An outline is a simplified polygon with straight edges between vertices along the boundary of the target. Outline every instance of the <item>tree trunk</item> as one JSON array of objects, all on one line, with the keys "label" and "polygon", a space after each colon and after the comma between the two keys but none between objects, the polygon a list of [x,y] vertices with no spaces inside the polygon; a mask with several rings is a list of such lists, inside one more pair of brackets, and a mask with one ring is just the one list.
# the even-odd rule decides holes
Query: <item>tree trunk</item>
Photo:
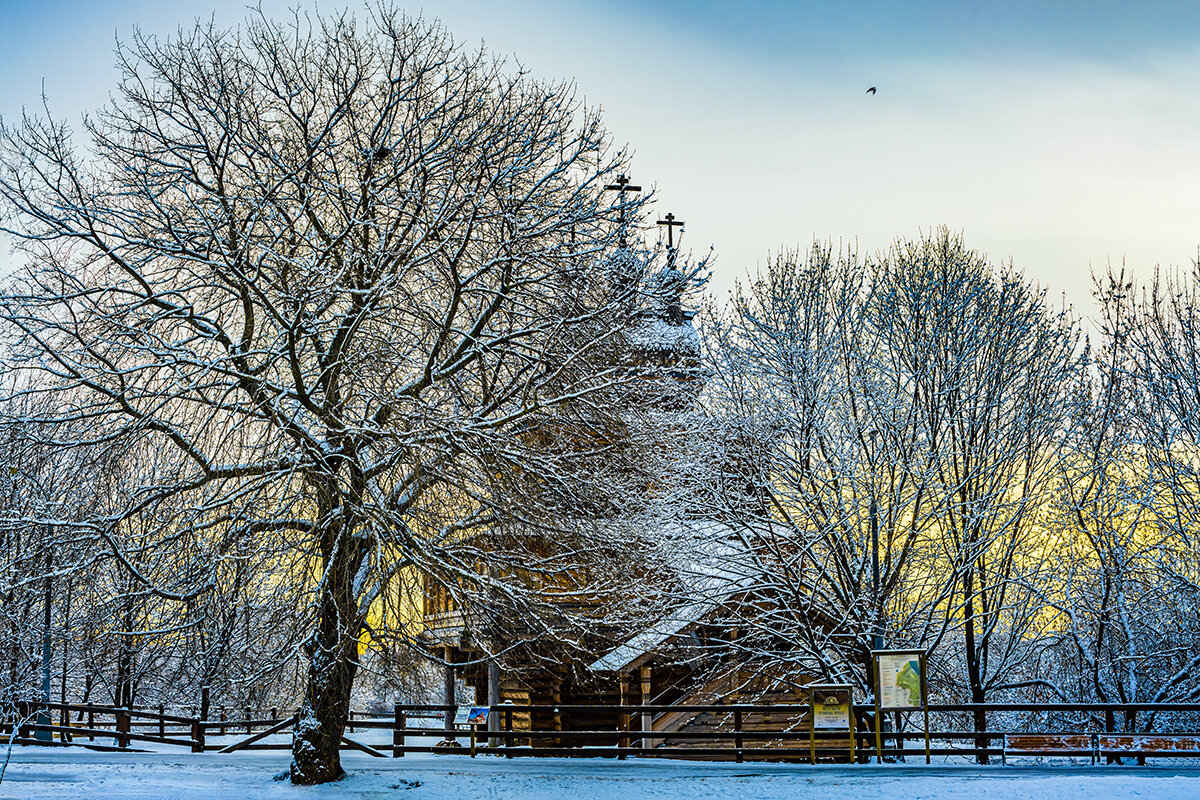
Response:
[{"label": "tree trunk", "polygon": [[[964,622],[965,654],[969,688],[972,703],[979,704],[986,702],[986,695],[983,688],[979,648],[976,635],[973,581],[974,576],[973,569],[969,567],[964,574],[963,581],[964,597]],[[975,737],[976,757],[977,763],[985,765],[990,762],[985,750],[989,740],[983,735]],[[986,712],[977,709],[973,714],[974,731],[981,734],[986,732]]]},{"label": "tree trunk", "polygon": [[348,715],[353,682],[358,664],[358,637],[362,622],[355,593],[354,578],[367,552],[362,540],[353,537],[350,524],[344,524],[327,552],[329,556],[325,579],[320,590],[317,629],[312,640],[307,684],[295,731],[291,772],[291,783],[310,785],[340,780],[345,774],[340,764],[340,744]]}]

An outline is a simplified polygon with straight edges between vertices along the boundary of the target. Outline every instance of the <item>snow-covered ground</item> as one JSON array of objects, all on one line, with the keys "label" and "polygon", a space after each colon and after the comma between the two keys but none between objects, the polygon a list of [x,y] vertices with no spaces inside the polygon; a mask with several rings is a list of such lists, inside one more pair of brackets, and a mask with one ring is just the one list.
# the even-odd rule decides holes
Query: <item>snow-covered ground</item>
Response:
[{"label": "snow-covered ground", "polygon": [[468,800],[472,798],[519,798],[531,800],[635,800],[640,797],[697,800],[739,800],[818,797],[822,800],[865,800],[871,798],[1005,800],[1102,800],[1133,797],[1172,800],[1200,798],[1200,767],[1029,766],[981,767],[958,765],[809,766],[805,765],[711,763],[654,760],[551,759],[413,755],[400,759],[380,759],[353,752],[342,756],[349,778],[336,784],[310,788],[295,787],[273,778],[286,769],[290,758],[283,752],[256,752],[231,755],[174,753],[99,753],[73,748],[17,748],[0,789],[2,800],[266,800],[294,798],[309,800],[385,798]]}]

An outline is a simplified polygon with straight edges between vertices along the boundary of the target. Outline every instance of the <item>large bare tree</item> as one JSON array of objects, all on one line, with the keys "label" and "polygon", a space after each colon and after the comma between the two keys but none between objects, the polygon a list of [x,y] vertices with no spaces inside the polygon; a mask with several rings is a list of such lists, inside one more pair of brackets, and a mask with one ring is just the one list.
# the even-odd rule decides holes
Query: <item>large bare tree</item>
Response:
[{"label": "large bare tree", "polygon": [[[992,266],[983,254],[966,248],[961,236],[942,230],[919,240],[895,246],[883,263],[883,318],[888,320],[888,347],[908,380],[920,421],[919,434],[929,453],[934,490],[941,506],[936,525],[936,545],[923,569],[954,576],[951,594],[942,606],[949,629],[961,634],[961,643],[941,650],[960,664],[959,679],[972,703],[985,703],[999,692],[1027,682],[1023,666],[1030,657],[1040,617],[1034,581],[1050,566],[1051,553],[1037,518],[1039,509],[1052,498],[1050,491],[1062,451],[1072,391],[1081,366],[1075,322],[1069,308],[1054,309],[1041,290],[1008,265]],[[976,730],[984,730],[983,714],[976,713]]]},{"label": "large bare tree", "polygon": [[739,493],[734,485],[715,505],[737,532],[738,545],[729,552],[738,563],[734,571],[746,576],[735,588],[748,590],[749,601],[738,605],[750,612],[738,644],[749,658],[791,665],[781,673],[791,679],[813,674],[855,683],[870,692],[869,650],[886,635],[891,644],[899,631],[929,635],[933,604],[946,597],[946,576],[912,569],[940,509],[922,429],[921,411],[912,396],[911,378],[885,344],[889,318],[878,315],[879,287],[871,266],[856,255],[818,244],[806,253],[785,252],[744,288],[739,288],[726,315],[713,314],[708,329],[714,372],[711,395],[716,416],[742,432],[736,437],[758,445],[732,463],[753,464],[755,474],[734,481],[755,486],[757,491]]},{"label": "large bare tree", "polygon": [[[621,338],[645,263],[619,247],[643,200],[603,192],[625,165],[595,114],[576,100],[569,85],[539,83],[481,51],[464,51],[439,27],[374,6],[361,18],[296,16],[282,24],[257,16],[233,32],[202,24],[164,42],[137,34],[117,51],[123,77],[109,104],[84,120],[82,137],[47,117],[29,117],[0,127],[0,212],[4,229],[19,239],[27,266],[2,299],[13,369],[42,375],[17,385],[60,396],[48,418],[63,446],[150,447],[165,454],[155,472],[112,492],[103,515],[81,524],[116,558],[133,588],[188,607],[222,578],[204,558],[262,552],[284,578],[307,586],[307,684],[295,738],[292,781],[313,784],[340,778],[339,748],[364,629],[395,590],[398,577],[425,572],[463,592],[471,588],[535,615],[540,599],[538,568],[571,576],[570,557],[589,552],[585,525],[559,553],[545,553],[563,508],[602,472],[587,465],[617,460]],[[542,559],[512,556],[489,570],[487,534],[502,527],[511,549],[515,530],[536,530]],[[554,513],[539,514],[535,499],[547,495]],[[507,503],[513,485],[532,506]],[[179,563],[162,570],[167,552]]]}]

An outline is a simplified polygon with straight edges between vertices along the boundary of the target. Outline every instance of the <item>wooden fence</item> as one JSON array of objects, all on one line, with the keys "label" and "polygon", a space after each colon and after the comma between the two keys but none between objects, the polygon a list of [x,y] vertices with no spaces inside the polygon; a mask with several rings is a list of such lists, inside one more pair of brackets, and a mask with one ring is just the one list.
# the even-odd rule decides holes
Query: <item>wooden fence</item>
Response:
[{"label": "wooden fence", "polygon": [[[239,750],[291,750],[291,742],[261,742],[273,733],[289,733],[296,720],[296,711],[263,708],[215,709],[216,720],[168,713],[166,706],[127,708],[93,704],[21,703],[8,716],[18,719],[16,743],[26,745],[78,745],[98,750],[133,750],[140,743],[186,747],[192,752],[235,752]],[[347,725],[347,732],[368,728],[394,728],[396,716],[392,714],[382,716],[353,711]],[[356,749],[380,756],[384,755],[367,745],[344,738],[343,749]],[[7,741],[13,729],[12,723],[0,723],[0,737]],[[247,737],[231,743],[211,741],[212,736],[242,736]]]},{"label": "wooden fence", "polygon": [[[924,758],[926,732],[920,728],[921,715],[887,714],[880,752],[876,752],[871,706],[856,706],[853,757],[850,732],[809,732],[807,706],[774,704],[672,705],[500,705],[489,708],[494,728],[472,724],[450,732],[444,722],[453,719],[458,706],[401,704],[386,714],[352,712],[346,734],[371,730],[390,731],[390,745],[343,738],[342,747],[380,757],[422,753],[459,752],[470,755],[601,757],[670,757],[720,760],[865,761]],[[290,742],[262,741],[271,735],[288,733],[296,720],[292,709],[217,709],[218,720],[168,713],[165,707],[127,709],[97,704],[26,704],[18,710],[17,744],[80,745],[102,750],[133,750],[141,743],[187,748],[193,752],[290,749]],[[1200,704],[1063,704],[943,704],[930,706],[930,755],[938,757],[964,757],[984,764],[1004,754],[1005,737],[1093,736],[1137,734],[1139,739],[1200,741]],[[613,718],[614,725],[586,730],[534,728],[534,721],[574,715],[580,719]],[[1095,751],[1108,764],[1163,756],[1186,757],[1200,751],[1133,749],[1118,755]],[[665,731],[651,729],[656,715],[707,718],[708,725]],[[0,734],[7,741],[13,729],[0,724]]]}]

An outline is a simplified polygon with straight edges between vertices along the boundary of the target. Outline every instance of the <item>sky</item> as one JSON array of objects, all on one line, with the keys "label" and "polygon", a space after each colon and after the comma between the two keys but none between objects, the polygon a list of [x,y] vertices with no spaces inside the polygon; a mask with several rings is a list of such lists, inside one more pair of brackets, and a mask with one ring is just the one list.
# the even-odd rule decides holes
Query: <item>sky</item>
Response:
[{"label": "sky", "polygon": [[[964,233],[967,245],[1014,266],[1086,315],[1091,311],[1091,275],[1111,262],[1148,277],[1155,265],[1189,266],[1200,242],[1200,3],[1061,0],[991,2],[776,2],[584,0],[413,0],[398,7],[441,20],[457,38],[518,60],[538,78],[572,80],[589,103],[601,107],[616,141],[628,143],[634,154],[633,179],[656,192],[656,211],[686,220],[684,249],[714,253],[711,288],[718,296],[783,248],[806,248],[815,238],[855,247],[865,255],[942,225]],[[37,111],[43,84],[54,114],[70,121],[103,102],[116,81],[112,52],[116,36],[127,40],[134,26],[164,36],[202,16],[232,27],[248,13],[246,3],[221,0],[89,0],[0,1],[0,117],[11,121],[26,107]],[[262,0],[268,15],[282,15],[293,2]],[[356,5],[320,3],[322,10]]]}]

